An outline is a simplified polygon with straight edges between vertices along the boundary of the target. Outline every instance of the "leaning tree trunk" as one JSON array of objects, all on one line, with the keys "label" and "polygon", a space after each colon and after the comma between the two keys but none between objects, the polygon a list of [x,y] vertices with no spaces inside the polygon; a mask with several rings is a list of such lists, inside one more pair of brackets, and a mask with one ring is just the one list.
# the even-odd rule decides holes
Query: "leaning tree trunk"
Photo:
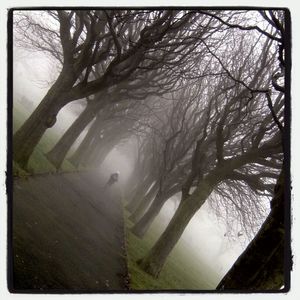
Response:
[{"label": "leaning tree trunk", "polygon": [[116,144],[115,140],[110,141],[102,140],[97,136],[92,142],[87,149],[83,154],[80,160],[80,163],[85,166],[92,166],[96,167],[100,166],[115,146]]},{"label": "leaning tree trunk", "polygon": [[[95,134],[95,138],[91,141],[90,145],[85,149],[87,150],[81,154],[83,154],[80,160],[81,163],[86,166],[90,166],[101,165],[109,153],[114,147],[119,139],[121,135],[118,131],[116,136],[115,134],[115,130],[111,131],[106,130],[104,133],[104,138],[100,138],[99,134]],[[100,119],[95,121],[98,123],[94,125],[96,125],[95,133],[97,133],[97,129],[100,133],[100,131],[103,127],[100,125],[104,125],[103,124]]]},{"label": "leaning tree trunk", "polygon": [[271,204],[271,211],[269,215],[256,236],[227,273],[217,287],[218,290],[259,290],[278,290],[285,284],[284,277],[284,242],[285,238],[284,219],[285,210],[284,203],[284,175],[282,171],[275,187],[275,194]]},{"label": "leaning tree trunk", "polygon": [[167,227],[163,233],[155,244],[146,256],[138,261],[138,263],[143,270],[157,278],[164,265],[168,256],[171,252],[177,243],[191,219],[204,203],[212,191],[212,186],[206,182],[202,182],[189,198],[181,202],[174,215]]},{"label": "leaning tree trunk", "polygon": [[165,195],[157,194],[155,198],[149,208],[139,221],[135,223],[135,225],[131,228],[131,232],[140,238],[143,238],[146,233],[157,216],[161,210],[167,199],[163,196]]},{"label": "leaning tree trunk", "polygon": [[62,72],[54,84],[31,115],[15,133],[13,137],[13,160],[18,163],[20,167],[26,169],[29,159],[37,145],[48,128],[51,128],[56,122],[56,116],[61,109],[66,103],[63,98],[63,93],[73,86],[74,80],[71,76],[64,74],[67,72]]},{"label": "leaning tree trunk", "polygon": [[98,129],[100,131],[98,126],[95,126],[95,130],[94,130],[90,133],[94,132],[94,137],[90,137],[92,138],[87,137],[87,140],[84,142],[90,142],[87,144],[83,143],[83,146],[86,145],[86,148],[81,150],[77,157],[77,162],[78,166],[80,164],[84,166],[87,166],[92,162],[94,166],[96,163],[95,153],[98,153],[99,156],[104,151],[107,146],[107,141],[106,143],[105,139],[101,140],[100,139],[98,134],[97,133]]},{"label": "leaning tree trunk", "polygon": [[153,182],[153,178],[149,173],[140,184],[132,199],[125,207],[130,213],[133,213],[134,211],[142,200],[146,193],[149,188]]},{"label": "leaning tree trunk", "polygon": [[90,128],[89,129],[86,135],[80,144],[71,157],[68,158],[69,161],[76,167],[78,167],[81,163],[82,157],[83,159],[84,154],[87,150],[91,144],[94,138],[98,128],[96,121],[94,121],[94,122]]},{"label": "leaning tree trunk", "polygon": [[[142,164],[138,159],[135,163],[135,164],[133,167],[133,172],[130,176],[127,186],[127,194],[126,199],[127,197],[126,206],[126,208],[128,204],[129,206],[132,199],[133,199],[139,189],[141,183],[141,179],[144,173],[143,170],[148,168],[144,168],[143,169]],[[133,210],[130,211],[133,212]]]},{"label": "leaning tree trunk", "polygon": [[117,141],[115,140],[112,141],[108,143],[107,143],[100,148],[102,150],[97,152],[99,153],[94,153],[94,155],[91,155],[88,161],[88,165],[92,165],[94,164],[100,167],[108,155],[114,148],[116,145]]},{"label": "leaning tree trunk", "polygon": [[136,222],[140,219],[153,199],[157,193],[158,189],[158,185],[159,184],[155,183],[153,185],[140,203],[134,211],[129,217],[129,220]]},{"label": "leaning tree trunk", "polygon": [[47,159],[58,169],[59,169],[62,163],[71,147],[82,132],[86,127],[93,119],[95,116],[94,105],[88,104],[85,109],[73,123],[56,144],[46,155]]},{"label": "leaning tree trunk", "polygon": [[131,231],[137,236],[141,238],[145,235],[148,230],[153,222],[168,199],[169,199],[173,196],[180,191],[179,186],[180,185],[177,185],[162,194],[157,194],[155,198],[152,202],[150,206],[143,216],[138,220],[132,228]]}]

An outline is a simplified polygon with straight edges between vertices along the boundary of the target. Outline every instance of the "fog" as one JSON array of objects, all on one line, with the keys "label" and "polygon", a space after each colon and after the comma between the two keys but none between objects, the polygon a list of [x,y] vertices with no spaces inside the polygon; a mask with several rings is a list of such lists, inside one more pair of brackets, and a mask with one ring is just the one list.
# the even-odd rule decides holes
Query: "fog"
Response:
[{"label": "fog", "polygon": [[120,175],[118,180],[118,184],[121,188],[122,189],[120,190],[125,189],[127,182],[128,179],[132,173],[133,169],[133,165],[132,162],[130,162],[128,157],[123,154],[117,149],[113,149],[108,155],[99,168],[99,172],[102,174],[106,174],[107,179],[109,178],[110,174],[114,173],[118,171],[120,172]]},{"label": "fog", "polygon": [[[196,214],[186,228],[181,238],[180,242],[186,244],[194,256],[198,257],[201,262],[209,262],[209,267],[217,274],[216,283],[223,277],[246,247],[249,242],[244,235],[238,236],[238,231],[229,233],[224,223],[218,220],[209,206],[207,202]],[[123,154],[120,150],[114,149],[109,154],[99,169],[101,176],[105,173],[108,180],[110,174],[120,170],[120,178],[116,188],[121,188],[121,192],[126,187],[126,183],[133,170],[132,166],[132,162],[129,157]],[[180,197],[179,194],[170,198],[163,207],[158,217],[162,231],[167,226],[173,215],[179,203]],[[133,147],[131,152],[134,152]],[[133,146],[131,143],[129,146]]]},{"label": "fog", "polygon": [[[245,248],[248,243],[243,235],[238,238],[238,231],[230,233],[232,238],[230,239],[223,235],[228,235],[227,229],[224,223],[219,222],[207,202],[194,217],[185,230],[181,238],[201,261],[209,261],[211,267],[217,274],[219,280],[223,277]],[[31,113],[39,103],[46,93],[57,75],[57,70],[52,61],[40,52],[32,52],[15,48],[14,51],[14,67],[13,71],[14,79],[14,101],[19,102],[24,97],[31,100],[33,105],[28,107],[28,112]],[[114,148],[109,154],[99,168],[99,172],[108,178],[112,172],[120,171],[120,176],[118,186],[121,187],[121,192],[125,188],[128,179],[132,173],[133,169],[133,159],[122,153],[122,147],[118,147],[121,149]],[[86,100],[78,100],[67,105],[59,112],[55,126],[49,129],[48,132],[55,132],[61,135],[65,132],[74,121],[86,105]],[[162,227],[166,227],[178,206],[180,195],[176,195],[167,201],[159,215]],[[81,134],[72,147],[73,151],[78,146],[87,132],[89,125]],[[134,143],[127,143],[123,150],[127,147],[129,152],[135,152]]]},{"label": "fog", "polygon": [[[41,52],[34,52],[14,47],[13,68],[13,99],[14,103],[22,102],[22,98],[28,101],[22,104],[26,106],[27,117],[31,114],[46,94],[58,75],[57,63]],[[60,136],[66,131],[84,109],[86,105],[86,100],[82,99],[66,105],[58,114],[56,123],[52,128],[48,129],[48,132],[58,133]],[[72,147],[72,151],[79,145],[88,130],[88,126],[81,134]]]},{"label": "fog", "polygon": [[[97,170],[100,181],[110,179],[117,181],[114,187],[120,194],[129,219],[134,224],[129,230],[137,237],[142,239],[154,223],[159,222],[160,231],[153,249],[141,259],[140,268],[153,276],[158,276],[173,248],[185,244],[187,251],[198,258],[200,274],[202,261],[216,276],[215,283],[219,282],[251,241],[270,212],[270,202],[274,196],[274,187],[282,173],[282,135],[284,127],[284,46],[277,48],[283,38],[283,26],[278,25],[284,18],[284,13],[279,10],[268,18],[279,18],[277,23],[268,19],[267,14],[224,11],[217,15],[209,11],[164,13],[142,11],[136,20],[136,12],[111,11],[109,15],[102,10],[87,13],[67,12],[45,12],[46,19],[39,13],[33,18],[20,14],[16,31],[23,49],[14,46],[13,74],[14,78],[13,99],[18,122],[26,120],[25,126],[19,125],[14,137],[14,167],[31,172],[28,165],[36,147],[40,145],[36,163],[52,171]],[[243,28],[249,24],[254,24],[258,20],[262,30]],[[42,149],[46,131],[54,138]],[[226,17],[239,25],[230,26],[221,20]],[[42,46],[34,41],[41,38]]]}]

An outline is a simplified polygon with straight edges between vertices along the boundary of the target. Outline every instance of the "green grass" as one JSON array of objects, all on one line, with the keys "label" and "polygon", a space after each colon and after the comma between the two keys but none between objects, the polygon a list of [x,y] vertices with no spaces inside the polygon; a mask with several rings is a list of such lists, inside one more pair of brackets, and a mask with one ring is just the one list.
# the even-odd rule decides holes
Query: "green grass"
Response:
[{"label": "green grass", "polygon": [[[60,137],[59,133],[57,133],[53,132],[46,132],[37,146],[29,160],[28,165],[28,170],[26,171],[22,170],[14,161],[13,166],[13,172],[15,176],[25,176],[30,174],[28,173],[36,174],[43,173],[56,172],[56,168],[48,161],[45,155],[53,147]],[[19,102],[15,102],[13,108],[13,133],[17,130],[29,116],[30,112]],[[61,170],[65,172],[74,171],[76,170],[74,166],[68,161],[65,159],[62,165]]]},{"label": "green grass", "polygon": [[216,285],[214,273],[202,262],[197,258],[193,252],[189,249],[187,244],[181,241],[176,246],[168,258],[166,263],[157,279],[146,273],[137,265],[136,261],[140,258],[146,255],[162,232],[162,228],[159,217],[155,221],[143,239],[139,239],[129,230],[133,224],[128,218],[129,214],[126,210],[125,213],[125,218],[127,245],[128,265],[130,276],[130,285],[132,290],[210,290],[214,289]]}]

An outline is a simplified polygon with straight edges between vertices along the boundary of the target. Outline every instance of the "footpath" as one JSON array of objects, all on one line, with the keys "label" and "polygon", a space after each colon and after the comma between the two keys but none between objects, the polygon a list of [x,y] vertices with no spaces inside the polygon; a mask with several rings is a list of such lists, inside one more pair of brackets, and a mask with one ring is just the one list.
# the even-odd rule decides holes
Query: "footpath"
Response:
[{"label": "footpath", "polygon": [[120,193],[117,187],[103,188],[105,181],[99,174],[90,172],[73,173],[38,175],[24,179],[16,178],[13,183],[11,253],[10,261],[11,265],[11,290],[17,292],[32,292],[36,291],[45,292],[94,292],[123,291],[128,290],[128,273],[126,260],[123,212]]}]

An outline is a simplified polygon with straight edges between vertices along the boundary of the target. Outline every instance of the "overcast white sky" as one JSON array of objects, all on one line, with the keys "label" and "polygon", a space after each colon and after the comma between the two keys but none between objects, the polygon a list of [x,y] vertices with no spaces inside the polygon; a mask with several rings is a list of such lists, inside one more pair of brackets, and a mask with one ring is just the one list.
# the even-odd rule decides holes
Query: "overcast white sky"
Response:
[{"label": "overcast white sky", "polygon": [[[299,41],[300,13],[299,0],[275,0],[245,1],[241,0],[237,1],[220,1],[210,0],[195,1],[187,0],[183,1],[175,0],[170,1],[164,0],[149,0],[137,1],[119,0],[118,2],[105,0],[100,2],[97,0],[90,1],[68,0],[63,1],[53,0],[51,2],[43,0],[31,0],[25,1],[17,0],[1,0],[1,7],[0,25],[1,34],[1,49],[0,64],[2,67],[0,74],[1,109],[0,110],[0,138],[1,142],[0,163],[0,174],[1,194],[0,209],[1,229],[0,234],[1,246],[0,251],[1,255],[0,260],[0,291],[1,299],[12,298],[31,299],[32,295],[12,295],[8,293],[6,286],[6,242],[6,224],[7,220],[6,211],[5,177],[6,161],[6,79],[6,68],[7,64],[6,53],[6,13],[8,7],[55,5],[86,6],[91,6],[128,5],[145,6],[150,5],[159,6],[164,5],[168,6],[201,5],[214,5],[256,6],[272,6],[289,7],[292,13],[293,31],[293,53],[300,53]],[[300,105],[295,93],[297,82],[299,85],[299,72],[300,68],[298,55],[293,56],[292,82],[293,86],[292,91],[292,119],[293,123],[292,134],[292,164],[293,190],[294,198],[292,202],[293,208],[293,223],[292,232],[295,269],[292,274],[292,291],[286,295],[275,294],[260,294],[258,298],[267,299],[274,299],[286,297],[284,299],[299,299],[299,284],[300,280],[299,271],[299,223],[300,208],[300,202],[295,200],[300,194],[299,190],[300,186],[299,177],[299,173],[296,166],[300,166],[299,153],[300,153],[299,144],[299,117],[300,113],[299,108]],[[220,297],[227,299],[231,299],[235,297],[239,297],[242,295],[209,295],[205,294],[200,296],[213,299]],[[47,298],[55,298],[62,297],[65,299],[73,299],[82,295],[48,295]],[[116,295],[112,298],[124,299],[125,298],[140,297],[140,295]],[[29,93],[32,92],[39,98],[45,91],[39,91],[34,89],[34,91],[25,91]],[[176,297],[176,295],[160,295],[158,299],[170,299]],[[243,298],[250,299],[259,295],[243,295]],[[34,295],[35,299],[47,296],[39,295]],[[84,297],[100,297],[97,295],[90,295]],[[102,295],[101,297],[112,297],[112,295]]]}]

